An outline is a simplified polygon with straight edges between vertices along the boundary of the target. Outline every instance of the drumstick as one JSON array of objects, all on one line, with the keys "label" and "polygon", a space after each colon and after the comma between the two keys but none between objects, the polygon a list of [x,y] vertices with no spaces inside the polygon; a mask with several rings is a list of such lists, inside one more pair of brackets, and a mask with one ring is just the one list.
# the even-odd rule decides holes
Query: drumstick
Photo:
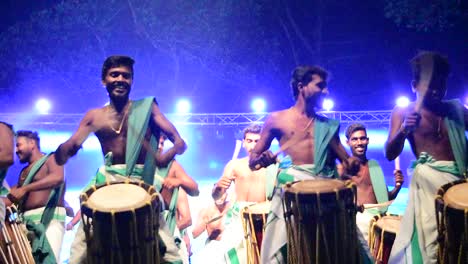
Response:
[{"label": "drumstick", "polygon": [[219,215],[215,217],[214,217],[205,223],[207,225],[218,220],[223,217],[223,215]]},{"label": "drumstick", "polygon": [[237,159],[242,145],[242,141],[240,140],[236,140],[235,148],[233,153],[232,160],[233,160]]},{"label": "drumstick", "polygon": [[415,103],[415,104],[414,108],[415,112],[420,113],[422,106],[423,101],[431,82],[433,73],[434,63],[433,58],[428,55],[424,56],[421,56],[420,63],[420,78],[418,84],[419,95]]},{"label": "drumstick", "polygon": [[364,209],[376,208],[380,207],[384,207],[388,206],[392,204],[394,200],[391,200],[383,203],[371,204],[364,204],[362,205]]},{"label": "drumstick", "polygon": [[[397,156],[394,161],[395,169],[396,170],[401,170],[400,163],[400,156]],[[397,186],[401,186],[401,182],[397,182],[396,185]]]}]

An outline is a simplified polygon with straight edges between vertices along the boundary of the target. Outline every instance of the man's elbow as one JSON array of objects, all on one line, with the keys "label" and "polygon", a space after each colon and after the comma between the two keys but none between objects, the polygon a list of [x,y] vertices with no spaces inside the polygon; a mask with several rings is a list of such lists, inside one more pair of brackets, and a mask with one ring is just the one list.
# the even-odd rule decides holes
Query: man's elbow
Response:
[{"label": "man's elbow", "polygon": [[174,144],[176,148],[176,153],[179,155],[183,154],[186,151],[187,147],[186,142],[182,139],[178,140],[180,141],[175,142],[175,144]]}]

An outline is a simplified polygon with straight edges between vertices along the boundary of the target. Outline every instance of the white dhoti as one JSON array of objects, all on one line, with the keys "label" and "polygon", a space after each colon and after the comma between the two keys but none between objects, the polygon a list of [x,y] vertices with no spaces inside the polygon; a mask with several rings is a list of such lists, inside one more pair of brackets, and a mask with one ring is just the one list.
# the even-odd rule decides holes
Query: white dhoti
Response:
[{"label": "white dhoti", "polygon": [[369,212],[368,210],[364,210],[364,212],[357,212],[356,217],[356,224],[363,237],[366,241],[368,244],[369,240],[369,235],[370,223],[373,218],[376,214],[374,213]]},{"label": "white dhoti", "polygon": [[[447,168],[454,167],[454,162],[450,161],[433,161],[429,163],[419,164],[415,166],[409,189],[409,200],[404,214],[401,221],[400,230],[393,245],[389,261],[389,263],[422,263],[426,264],[433,263],[437,263],[437,231],[435,209],[435,198],[438,188],[445,184],[460,179],[453,174],[446,172],[442,172],[434,168]],[[412,253],[420,251],[420,259],[417,254]],[[417,240],[413,238],[413,234],[417,234]],[[419,250],[412,248],[418,246]],[[419,245],[414,244],[417,241]]]},{"label": "white dhoti", "polygon": [[[66,211],[64,207],[56,207],[53,217],[47,228],[46,233],[46,237],[55,257],[57,263],[60,263],[60,253],[64,235],[65,233],[65,227]],[[23,215],[24,219],[30,220],[36,223],[40,223],[45,207],[41,207],[36,209],[25,211]]]},{"label": "white dhoti", "polygon": [[[182,263],[181,259],[179,255],[179,249],[175,243],[173,235],[171,236],[165,220],[162,214],[160,214],[159,219],[159,229],[158,233],[166,248],[166,252],[162,257],[164,263]],[[70,264],[86,263],[86,253],[87,249],[85,233],[83,224],[81,222],[75,234],[74,242],[72,242],[69,261]],[[99,169],[99,173],[101,173],[106,176],[106,180],[113,181],[124,180],[129,178],[119,175],[115,175],[110,173],[106,171],[104,165]],[[125,164],[117,164],[112,166],[113,168],[118,169],[125,170],[126,166]],[[134,167],[142,169],[144,165],[138,164]],[[130,178],[140,178],[140,175],[131,175]],[[162,200],[159,203],[164,204]]]}]

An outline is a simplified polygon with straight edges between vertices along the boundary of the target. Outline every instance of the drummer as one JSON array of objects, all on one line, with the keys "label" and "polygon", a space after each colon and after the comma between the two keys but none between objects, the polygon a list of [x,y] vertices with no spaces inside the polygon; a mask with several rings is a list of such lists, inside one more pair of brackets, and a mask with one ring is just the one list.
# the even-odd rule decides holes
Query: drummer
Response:
[{"label": "drummer", "polygon": [[[327,77],[328,73],[323,69],[317,66],[297,66],[293,72],[290,83],[296,104],[288,109],[271,113],[266,120],[259,141],[250,154],[249,166],[253,169],[265,167],[277,162],[277,156],[268,150],[273,139],[277,138],[283,151],[289,158],[284,160],[280,166],[281,171],[278,176],[278,183],[283,184],[290,181],[302,179],[313,179],[317,177],[332,178],[337,177],[335,160],[338,158],[348,169],[353,168],[356,172],[360,163],[353,157],[349,157],[339,139],[339,121],[320,116],[316,113],[316,109],[320,107],[322,98],[328,93]],[[276,191],[273,197],[271,210],[266,227],[262,245],[261,254],[262,263],[287,263],[287,242],[286,225],[281,204],[280,192]],[[353,174],[353,170],[347,173]]]},{"label": "drummer", "polygon": [[[154,97],[149,97],[136,101],[130,100],[129,95],[133,82],[134,73],[133,68],[134,60],[126,56],[110,56],[105,61],[102,68],[102,83],[108,93],[110,101],[109,105],[91,110],[86,113],[77,130],[66,142],[60,145],[56,151],[56,159],[58,164],[62,165],[66,163],[68,159],[76,154],[90,133],[94,133],[101,144],[102,152],[105,156],[105,165],[101,167],[97,174],[90,184],[102,183],[108,180],[124,179],[130,176],[144,180],[148,184],[153,185],[155,168],[154,161],[161,163],[168,162],[173,159],[176,154],[182,154],[186,149],[186,145],[176,129],[160,110]],[[81,263],[85,260],[86,250],[85,237],[81,224],[72,246],[69,263]],[[157,143],[161,132],[164,132],[173,143],[173,147],[168,150],[164,160],[160,160],[157,151]],[[165,262],[175,262],[180,261],[175,243],[164,240],[167,250],[163,257]]]},{"label": "drummer", "polygon": [[[3,187],[8,168],[14,163],[14,133],[13,126],[7,123],[0,121],[0,195],[6,195],[9,191]],[[4,199],[0,199],[0,228],[2,227],[5,219],[5,204],[3,200]]]},{"label": "drummer", "polygon": [[[383,203],[395,199],[400,190],[404,180],[401,170],[394,170],[394,188],[390,191],[388,191],[383,172],[377,161],[372,159],[368,159],[366,154],[369,141],[367,134],[366,128],[363,124],[357,123],[353,123],[347,127],[345,133],[347,140],[346,142],[349,147],[353,157],[359,158],[360,166],[359,172],[355,175],[351,176],[351,180],[356,183],[357,189],[357,205]],[[387,208],[382,206],[381,208],[369,209],[357,214],[356,221],[358,227],[366,240],[368,240],[369,224],[374,215],[385,212]],[[337,165],[339,176],[346,177],[343,166],[340,164]]]},{"label": "drummer", "polygon": [[18,204],[19,213],[23,215],[23,219],[29,231],[33,231],[36,235],[32,244],[32,251],[34,259],[36,263],[60,263],[60,251],[65,231],[65,226],[66,210],[64,206],[65,183],[64,182],[64,168],[56,163],[53,152],[47,155],[41,152],[40,147],[40,139],[36,131],[17,131],[16,140],[16,153],[21,163],[28,164],[21,171],[17,185],[13,186],[7,196],[9,198],[4,202],[9,204],[13,203]]},{"label": "drummer", "polygon": [[[246,252],[244,247],[242,246],[244,237],[240,212],[241,209],[248,205],[256,203],[265,202],[272,192],[274,185],[275,175],[267,176],[270,173],[276,174],[276,167],[252,171],[249,167],[249,156],[238,159],[234,159],[228,162],[225,167],[222,176],[214,186],[212,192],[212,196],[215,201],[227,200],[222,198],[234,182],[233,197],[226,197],[232,203],[227,215],[230,216],[223,220],[225,224],[223,237],[221,241],[225,245],[226,252],[218,251],[226,254],[226,261],[231,261],[234,257],[243,263],[248,260],[244,256]],[[247,154],[250,154],[260,138],[261,126],[257,124],[251,124],[243,130],[243,135],[242,146]]]},{"label": "drummer", "polygon": [[467,176],[468,160],[467,140],[465,134],[468,129],[468,111],[459,100],[443,100],[447,91],[447,81],[450,71],[450,67],[447,57],[435,52],[422,52],[411,60],[413,74],[412,89],[416,94],[417,100],[404,108],[396,107],[393,111],[391,116],[389,133],[385,148],[386,157],[390,160],[394,160],[402,152],[406,138],[417,160],[412,164],[413,172],[409,189],[409,199],[407,207],[403,216],[400,230],[394,242],[389,263],[437,263],[437,241],[436,214],[434,204],[434,198],[439,187],[445,184]]}]

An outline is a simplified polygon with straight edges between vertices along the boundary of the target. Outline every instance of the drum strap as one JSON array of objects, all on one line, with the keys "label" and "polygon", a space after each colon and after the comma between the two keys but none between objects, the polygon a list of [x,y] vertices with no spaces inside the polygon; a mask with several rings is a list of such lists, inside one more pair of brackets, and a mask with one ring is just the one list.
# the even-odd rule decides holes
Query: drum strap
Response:
[{"label": "drum strap", "polygon": [[459,100],[457,99],[446,101],[452,109],[444,119],[448,132],[449,139],[450,143],[455,159],[458,168],[463,179],[468,177],[467,173],[468,169],[467,166],[468,162],[467,147],[467,140],[465,134],[465,129],[467,124],[464,124],[464,114],[463,107]]},{"label": "drum strap", "polygon": [[332,178],[336,177],[336,166],[330,166],[327,164],[329,148],[329,143],[334,136],[337,132],[339,128],[339,121],[320,116],[317,116],[314,122],[314,136],[315,138],[314,155],[315,175],[321,175],[324,177]]},{"label": "drum strap", "polygon": [[[380,166],[376,160],[370,159],[372,160],[368,160],[369,171],[373,189],[377,202],[378,203],[383,203],[388,201],[388,192],[383,172]],[[382,213],[386,211],[388,207],[383,207],[378,210]]]},{"label": "drum strap", "polygon": [[[126,149],[126,176],[130,176],[132,172],[140,154],[143,140],[145,140],[145,135],[148,129],[149,119],[151,116],[151,109],[152,105],[155,101],[155,97],[147,97],[140,100],[134,101],[130,110],[128,121]],[[147,155],[145,161],[145,172],[142,176],[144,182],[148,184],[152,184],[155,167],[154,157],[152,155],[152,151],[147,151]],[[157,148],[156,140],[151,135],[150,145],[154,152],[156,152]]]}]

